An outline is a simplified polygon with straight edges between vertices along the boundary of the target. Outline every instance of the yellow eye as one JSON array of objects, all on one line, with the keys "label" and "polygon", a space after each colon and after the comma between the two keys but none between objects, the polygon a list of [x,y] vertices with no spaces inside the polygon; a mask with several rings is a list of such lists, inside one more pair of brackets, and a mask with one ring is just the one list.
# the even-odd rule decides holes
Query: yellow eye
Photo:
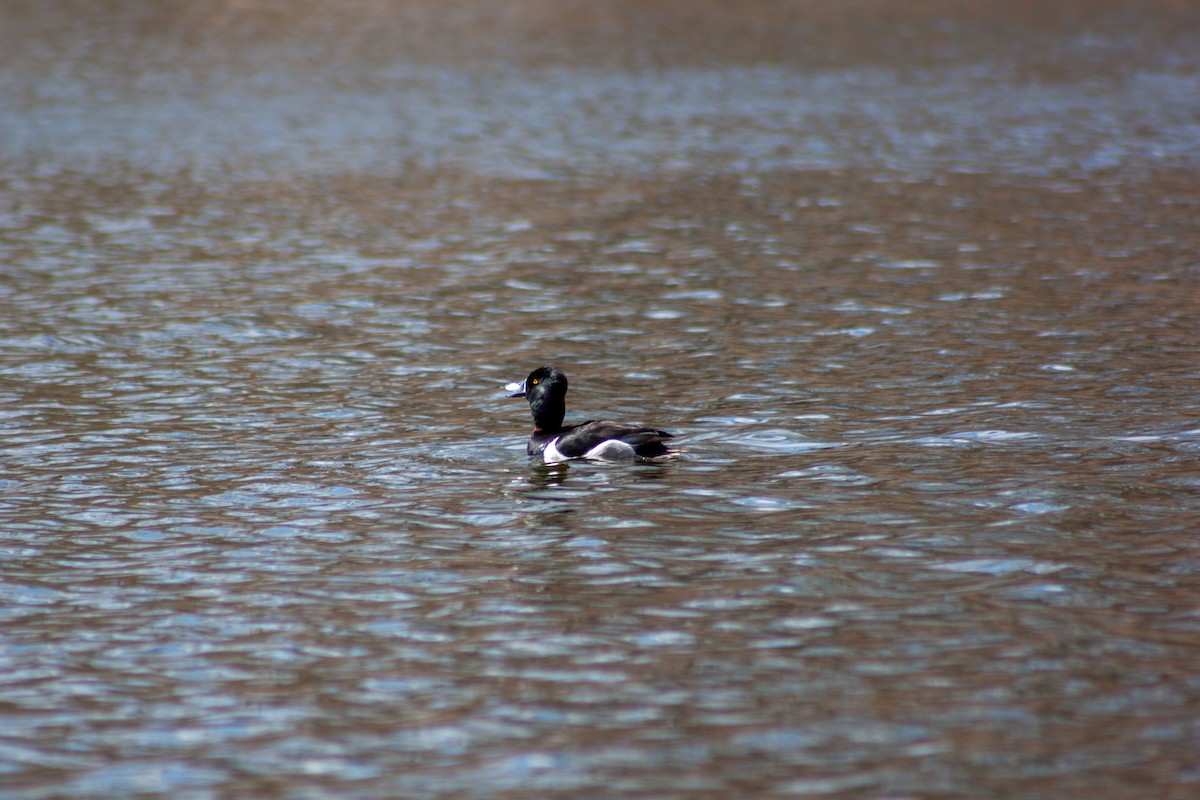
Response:
[{"label": "yellow eye", "polygon": [[538,385],[539,383],[539,379],[533,379],[532,382],[533,385]]}]

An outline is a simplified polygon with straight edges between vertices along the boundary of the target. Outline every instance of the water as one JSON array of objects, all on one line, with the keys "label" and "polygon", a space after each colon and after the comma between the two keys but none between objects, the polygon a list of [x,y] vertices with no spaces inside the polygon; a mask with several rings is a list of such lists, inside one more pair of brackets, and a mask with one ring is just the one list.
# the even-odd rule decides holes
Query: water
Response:
[{"label": "water", "polygon": [[[5,797],[1186,797],[1200,790],[1200,584],[1197,353],[1196,19],[1155,3],[1134,20],[1107,6],[1079,30],[1067,15],[994,21],[983,11],[854,18],[829,10],[802,29],[782,6],[750,4],[736,22],[706,4],[685,33],[665,7],[635,18],[577,9],[580,19],[530,1],[511,17],[477,8],[367,5],[359,22],[317,9],[274,34],[272,5],[204,17],[114,3],[76,19],[54,6],[12,6],[3,77],[0,214],[0,786]],[[668,464],[540,466],[523,455],[529,410],[500,389],[545,362],[570,373],[569,416],[636,420],[673,430],[686,452]]]}]

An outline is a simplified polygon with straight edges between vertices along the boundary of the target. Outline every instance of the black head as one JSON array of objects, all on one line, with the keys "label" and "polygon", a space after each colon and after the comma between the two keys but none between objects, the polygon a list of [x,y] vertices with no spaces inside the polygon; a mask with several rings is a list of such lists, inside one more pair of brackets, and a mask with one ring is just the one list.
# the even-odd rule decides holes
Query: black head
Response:
[{"label": "black head", "polygon": [[568,388],[567,376],[558,368],[543,366],[530,373],[524,382],[517,384],[508,384],[505,388],[512,393],[509,397],[524,397],[528,399],[536,429],[551,431],[560,429],[565,415],[565,398]]}]

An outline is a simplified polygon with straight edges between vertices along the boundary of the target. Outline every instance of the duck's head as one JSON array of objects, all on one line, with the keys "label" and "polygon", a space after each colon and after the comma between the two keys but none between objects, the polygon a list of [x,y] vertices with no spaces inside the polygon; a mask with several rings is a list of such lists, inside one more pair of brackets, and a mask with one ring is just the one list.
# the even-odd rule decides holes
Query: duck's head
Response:
[{"label": "duck's head", "polygon": [[511,398],[523,397],[528,399],[536,429],[547,430],[560,428],[565,414],[565,398],[568,388],[567,377],[562,371],[554,367],[543,366],[531,372],[523,382],[507,384],[505,388]]}]

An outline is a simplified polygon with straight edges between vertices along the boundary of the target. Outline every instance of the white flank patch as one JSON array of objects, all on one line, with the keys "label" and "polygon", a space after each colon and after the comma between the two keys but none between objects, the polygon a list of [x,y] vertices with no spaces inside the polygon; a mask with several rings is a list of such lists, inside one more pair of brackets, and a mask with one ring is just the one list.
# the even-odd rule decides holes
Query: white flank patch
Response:
[{"label": "white flank patch", "polygon": [[[634,447],[618,440],[606,440],[587,452],[582,457],[587,459],[612,461],[632,459],[635,455]],[[559,451],[556,446],[558,437],[547,444],[543,452],[544,463],[558,463],[571,459]]]},{"label": "white flank patch", "polygon": [[556,447],[558,438],[555,438],[546,445],[543,451],[544,463],[558,463],[569,459],[569,457],[565,456],[558,451]]},{"label": "white flank patch", "polygon": [[635,454],[634,448],[629,444],[616,440],[607,440],[585,453],[584,458],[600,460],[624,460],[633,458]]}]

